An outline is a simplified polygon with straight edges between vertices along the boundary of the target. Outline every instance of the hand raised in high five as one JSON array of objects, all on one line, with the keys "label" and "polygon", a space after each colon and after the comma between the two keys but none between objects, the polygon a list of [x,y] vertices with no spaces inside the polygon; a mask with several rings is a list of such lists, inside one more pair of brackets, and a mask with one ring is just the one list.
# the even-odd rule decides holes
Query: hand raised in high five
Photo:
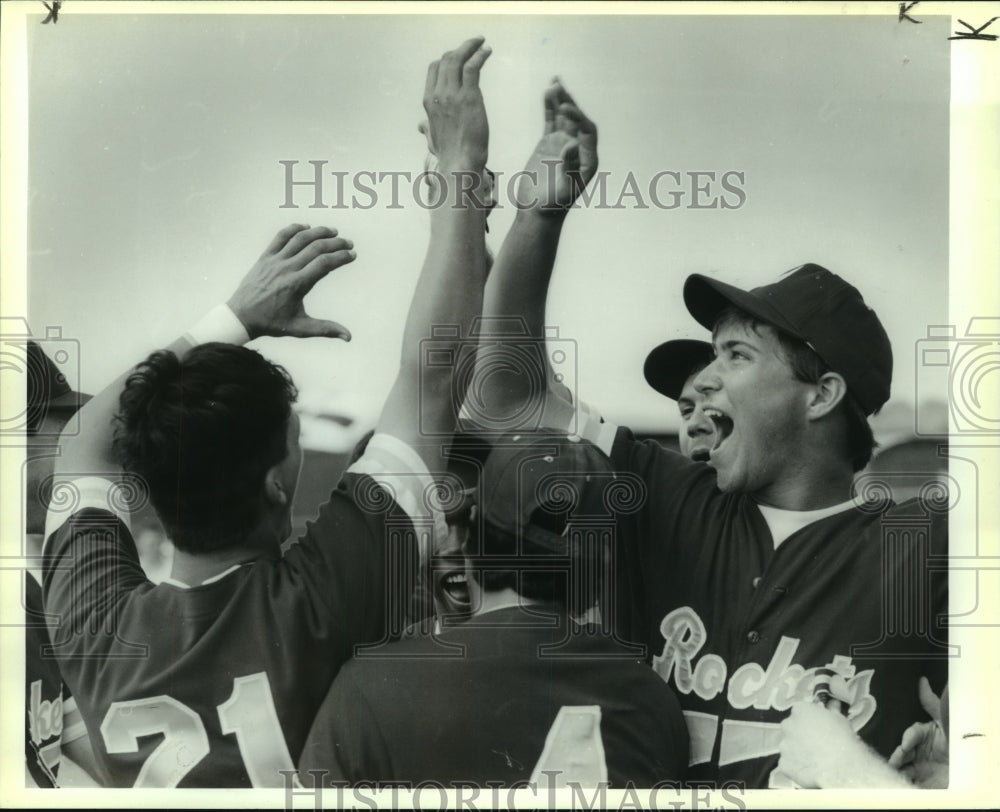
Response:
[{"label": "hand raised in high five", "polygon": [[572,205],[596,173],[598,162],[596,125],[582,112],[572,97],[556,77],[544,95],[544,133],[528,161],[518,184],[515,201],[519,208],[546,211],[563,211]]},{"label": "hand raised in high five", "polygon": [[431,63],[428,69],[423,104],[428,116],[428,140],[430,151],[437,156],[441,170],[482,172],[486,162],[488,150],[489,127],[483,98],[479,86],[480,70],[492,51],[481,37],[475,37]]},{"label": "hand raised in high five", "polygon": [[228,305],[244,326],[251,339],[261,336],[327,337],[351,340],[350,331],[340,323],[310,317],[305,311],[303,299],[316,284],[333,270],[353,261],[356,255],[351,241],[338,236],[336,230],[322,226],[311,228],[297,223],[280,230],[228,301]]}]

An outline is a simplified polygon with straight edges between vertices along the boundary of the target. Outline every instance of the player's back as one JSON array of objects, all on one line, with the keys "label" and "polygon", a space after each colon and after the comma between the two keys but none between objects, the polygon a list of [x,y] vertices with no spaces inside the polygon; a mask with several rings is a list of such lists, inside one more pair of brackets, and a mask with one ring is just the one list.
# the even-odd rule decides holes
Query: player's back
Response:
[{"label": "player's back", "polygon": [[642,786],[683,778],[688,758],[687,732],[674,693],[646,665],[596,632],[567,634],[567,618],[554,628],[555,616],[532,615],[515,608],[486,613],[433,639],[408,640],[393,645],[394,658],[356,658],[340,673],[316,720],[299,765],[303,783],[309,787],[313,779],[305,770],[325,770],[322,782],[384,780],[409,782],[436,781],[445,784],[498,782],[508,786],[539,778],[543,787],[552,776],[557,784],[573,781],[586,788],[607,780],[611,787]]},{"label": "player's back", "polygon": [[150,584],[142,572],[128,528],[107,510],[80,510],[50,538],[46,582],[46,610],[57,619],[53,629],[56,655],[88,726],[105,783],[112,786],[181,787],[283,787],[287,779],[279,771],[292,769],[315,713],[340,666],[351,656],[355,643],[379,640],[385,633],[386,537],[382,514],[359,510],[342,484],[299,543],[292,546],[283,558],[262,558],[235,567],[200,585]]}]

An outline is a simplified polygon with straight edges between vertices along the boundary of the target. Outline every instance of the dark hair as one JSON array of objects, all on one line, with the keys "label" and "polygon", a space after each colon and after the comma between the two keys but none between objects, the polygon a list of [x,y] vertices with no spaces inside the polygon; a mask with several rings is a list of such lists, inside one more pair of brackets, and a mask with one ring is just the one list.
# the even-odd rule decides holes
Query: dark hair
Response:
[{"label": "dark hair", "polygon": [[[736,326],[751,330],[759,335],[759,326],[766,325],[775,330],[783,357],[796,380],[809,384],[817,383],[822,376],[831,370],[819,355],[802,340],[785,332],[768,322],[758,319],[735,307],[728,307],[719,314],[713,329],[713,338],[722,327]],[[854,472],[860,471],[869,463],[875,450],[878,446],[864,410],[849,389],[836,410],[842,415],[845,431],[846,447]]]},{"label": "dark hair", "polygon": [[170,351],[154,352],[132,372],[121,395],[116,420],[114,447],[124,468],[145,479],[152,503],[176,547],[189,552],[208,552],[236,545],[260,521],[261,497],[266,471],[287,457],[287,425],[297,393],[289,373],[252,350],[227,344],[209,343],[193,348],[180,359]]}]

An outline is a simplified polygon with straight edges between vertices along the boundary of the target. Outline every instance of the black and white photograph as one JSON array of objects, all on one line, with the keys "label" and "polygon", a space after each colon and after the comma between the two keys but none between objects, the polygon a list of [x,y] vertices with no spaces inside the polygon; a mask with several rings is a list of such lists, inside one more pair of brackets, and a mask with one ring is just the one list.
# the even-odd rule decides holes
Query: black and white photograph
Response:
[{"label": "black and white photograph", "polygon": [[2,273],[0,800],[8,807],[541,808],[986,807],[997,758],[1000,305],[997,213],[1000,4],[992,3],[673,3],[17,2],[0,7],[0,266]]}]

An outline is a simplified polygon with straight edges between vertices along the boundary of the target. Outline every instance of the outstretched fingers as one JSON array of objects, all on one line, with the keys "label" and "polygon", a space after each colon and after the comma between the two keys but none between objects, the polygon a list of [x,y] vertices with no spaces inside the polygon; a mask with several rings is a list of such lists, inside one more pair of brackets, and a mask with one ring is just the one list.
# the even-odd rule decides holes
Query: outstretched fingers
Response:
[{"label": "outstretched fingers", "polygon": [[444,54],[441,58],[438,71],[436,87],[438,91],[450,90],[455,91],[462,87],[463,79],[463,71],[466,64],[480,48],[484,41],[484,37],[479,36],[468,39],[457,48]]},{"label": "outstretched fingers", "polygon": [[286,335],[300,338],[319,337],[338,338],[349,342],[353,338],[348,328],[338,322],[313,318],[304,313],[288,322]]},{"label": "outstretched fingers", "polygon": [[323,226],[317,226],[301,230],[290,238],[279,253],[280,257],[287,258],[294,257],[317,240],[327,239],[336,237],[338,233],[336,229]]},{"label": "outstretched fingers", "polygon": [[321,252],[307,263],[299,273],[299,282],[301,286],[303,297],[318,282],[334,270],[354,261],[357,253],[352,249],[347,247]]},{"label": "outstretched fingers", "polygon": [[492,52],[491,46],[481,45],[468,59],[464,64],[462,68],[462,81],[463,87],[469,88],[478,89],[480,73],[481,69]]},{"label": "outstretched fingers", "polygon": [[294,223],[279,230],[276,235],[265,249],[262,256],[270,254],[279,254],[293,236],[302,231],[308,229],[308,226],[302,224]]},{"label": "outstretched fingers", "polygon": [[558,113],[559,118],[566,123],[566,130],[579,141],[579,158],[580,168],[584,175],[589,175],[596,171],[598,163],[597,140],[597,127],[579,108],[574,102],[565,102],[560,105]]}]

